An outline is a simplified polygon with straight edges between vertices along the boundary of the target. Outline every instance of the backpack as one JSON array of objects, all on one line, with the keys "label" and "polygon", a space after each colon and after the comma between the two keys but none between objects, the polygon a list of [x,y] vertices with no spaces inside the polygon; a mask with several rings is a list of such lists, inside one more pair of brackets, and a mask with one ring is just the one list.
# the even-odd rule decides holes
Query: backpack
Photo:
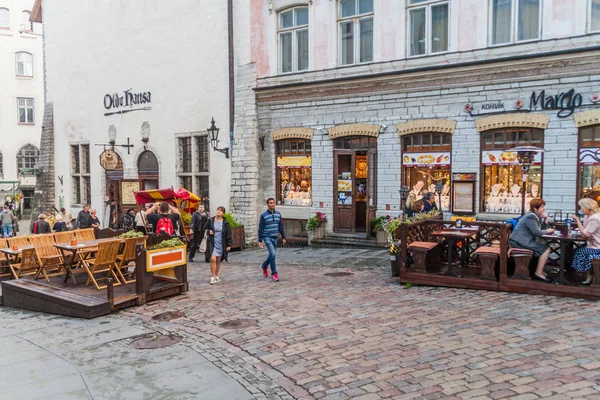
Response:
[{"label": "backpack", "polygon": [[173,235],[174,231],[174,227],[172,221],[169,217],[161,217],[158,222],[156,228],[156,233],[159,234],[163,232],[169,235]]}]

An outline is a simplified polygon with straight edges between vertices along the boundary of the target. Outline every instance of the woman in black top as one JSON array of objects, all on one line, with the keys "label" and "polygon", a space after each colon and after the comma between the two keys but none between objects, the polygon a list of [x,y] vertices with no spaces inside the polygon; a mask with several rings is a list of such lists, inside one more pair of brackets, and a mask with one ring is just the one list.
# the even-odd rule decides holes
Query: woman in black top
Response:
[{"label": "woman in black top", "polygon": [[[194,212],[192,219],[190,228],[191,228],[193,235],[193,240],[191,244],[190,252],[189,257],[189,262],[194,262],[193,259],[199,246],[201,242],[204,237],[206,225],[209,217],[209,213],[205,209],[204,204],[199,204],[198,210]],[[210,257],[205,252],[205,261],[208,262],[210,261]]]},{"label": "woman in black top", "polygon": [[209,218],[205,228],[208,232],[206,254],[208,254],[210,258],[211,270],[211,278],[210,283],[213,284],[220,282],[219,272],[220,274],[220,265],[222,260],[228,260],[228,253],[230,250],[232,243],[232,231],[229,223],[223,216],[225,212],[225,208],[220,205],[217,209],[217,214],[215,217]]},{"label": "woman in black top", "polygon": [[90,215],[91,227],[100,229],[100,222],[96,215],[96,211],[97,210],[94,209],[90,210]]}]

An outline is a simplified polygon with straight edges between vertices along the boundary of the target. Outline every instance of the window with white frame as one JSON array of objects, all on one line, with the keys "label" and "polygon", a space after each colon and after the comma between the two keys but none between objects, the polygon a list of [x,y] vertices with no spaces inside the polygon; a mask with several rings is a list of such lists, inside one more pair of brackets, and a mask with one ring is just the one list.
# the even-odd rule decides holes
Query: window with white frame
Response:
[{"label": "window with white frame", "polygon": [[0,8],[0,29],[10,29],[10,13],[8,9],[6,8]]},{"label": "window with white frame", "polygon": [[308,28],[308,7],[297,7],[285,10],[279,13],[278,37],[279,43],[279,68],[281,73],[286,73],[307,70],[309,61]]},{"label": "window with white frame", "polygon": [[22,147],[21,147],[17,154],[17,170],[20,175],[22,169],[24,168],[28,169],[37,168],[39,159],[39,149],[35,146],[31,144],[28,144]]},{"label": "window with white frame", "polygon": [[21,18],[20,31],[23,32],[33,32],[33,22],[30,21],[31,13],[30,11],[24,10],[21,14]]},{"label": "window with white frame", "polygon": [[90,144],[71,144],[71,167],[72,189],[72,200],[74,204],[87,204],[91,203],[91,191],[90,168]]},{"label": "window with white frame", "polygon": [[33,77],[33,58],[32,54],[25,52],[17,52],[16,55],[16,75],[18,76]]},{"label": "window with white frame", "polygon": [[210,146],[207,135],[192,135],[178,138],[178,149],[179,159],[177,171],[180,186],[189,190],[197,194],[203,202],[207,202],[209,194],[208,180],[209,176],[210,154],[209,150]]},{"label": "window with white frame", "polygon": [[600,0],[589,0],[591,1],[590,8],[590,17],[589,30],[592,32],[600,31]]},{"label": "window with white frame", "polygon": [[17,98],[18,108],[18,122],[21,124],[34,124],[34,98]]},{"label": "window with white frame", "polygon": [[541,0],[490,0],[491,8],[491,44],[494,45],[539,39],[541,35],[540,29],[541,25]]},{"label": "window with white frame", "polygon": [[429,54],[448,51],[449,41],[449,2],[437,0],[409,0],[408,8],[409,44],[409,52],[410,56]]},{"label": "window with white frame", "polygon": [[373,47],[374,37],[373,33],[374,23],[374,15],[373,0],[339,0],[339,17],[338,21],[340,41],[340,65],[347,65],[373,61]]}]

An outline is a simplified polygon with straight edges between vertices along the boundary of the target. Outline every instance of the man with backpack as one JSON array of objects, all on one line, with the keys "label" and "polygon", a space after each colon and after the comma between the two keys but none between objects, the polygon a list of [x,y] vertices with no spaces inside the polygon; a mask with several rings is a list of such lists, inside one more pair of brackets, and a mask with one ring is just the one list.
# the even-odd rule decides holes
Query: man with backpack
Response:
[{"label": "man with backpack", "polygon": [[[145,212],[148,223],[152,225],[154,232],[158,234],[163,233],[170,235],[174,235],[180,223],[180,213],[178,208],[172,206],[165,202],[159,203],[157,202]],[[159,208],[159,213],[157,214],[153,212]]]}]

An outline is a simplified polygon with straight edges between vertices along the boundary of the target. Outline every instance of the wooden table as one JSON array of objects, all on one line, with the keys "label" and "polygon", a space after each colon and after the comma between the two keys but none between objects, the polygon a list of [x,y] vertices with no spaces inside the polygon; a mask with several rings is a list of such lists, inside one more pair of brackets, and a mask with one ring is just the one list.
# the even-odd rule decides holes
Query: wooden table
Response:
[{"label": "wooden table", "polygon": [[[118,240],[122,243],[125,243],[125,239],[115,237],[113,238],[96,239],[94,240],[77,242],[78,244],[72,247],[69,243],[63,244],[55,244],[54,246],[60,250],[63,256],[66,273],[65,282],[71,277],[75,285],[77,284],[73,273],[73,265],[80,265],[82,269],[87,270],[84,265],[85,261],[83,254],[97,250],[98,244],[104,242]],[[68,262],[67,261],[67,253],[72,253]]]},{"label": "wooden table", "polygon": [[456,242],[464,242],[461,251],[461,265],[464,266],[466,259],[466,253],[467,245],[466,240],[473,235],[478,233],[479,229],[477,228],[450,228],[432,232],[431,236],[444,238],[447,241],[448,245],[447,271],[441,275],[456,277],[460,278],[461,276],[454,272],[452,263],[453,253],[453,248]]},{"label": "wooden table", "polygon": [[564,276],[566,267],[567,251],[567,246],[572,244],[576,242],[584,242],[587,240],[580,235],[574,235],[570,234],[564,234],[556,235],[554,234],[544,235],[541,236],[548,241],[558,241],[560,246],[559,279],[559,284],[571,284],[565,280]]},{"label": "wooden table", "polygon": [[19,263],[19,258],[23,250],[28,250],[33,249],[33,245],[28,245],[26,246],[22,246],[15,250],[11,248],[0,248],[0,251],[6,255],[8,266],[14,279],[18,279],[18,276],[15,270],[14,266]]}]

